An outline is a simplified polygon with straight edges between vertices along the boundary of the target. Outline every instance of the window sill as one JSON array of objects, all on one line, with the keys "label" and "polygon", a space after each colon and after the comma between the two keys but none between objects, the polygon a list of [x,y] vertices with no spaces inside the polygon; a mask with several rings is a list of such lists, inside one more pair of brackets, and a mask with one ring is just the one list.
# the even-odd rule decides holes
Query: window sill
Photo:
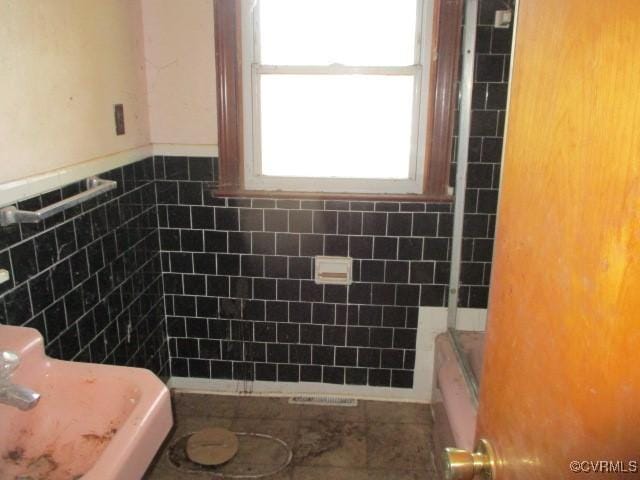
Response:
[{"label": "window sill", "polygon": [[453,195],[415,194],[407,194],[403,195],[391,194],[344,193],[322,192],[315,192],[277,191],[254,190],[232,189],[225,189],[224,188],[211,190],[212,195],[216,197],[234,197],[257,198],[310,199],[314,199],[323,200],[327,199],[334,200],[391,201],[404,202],[426,202],[449,203],[453,202]]}]

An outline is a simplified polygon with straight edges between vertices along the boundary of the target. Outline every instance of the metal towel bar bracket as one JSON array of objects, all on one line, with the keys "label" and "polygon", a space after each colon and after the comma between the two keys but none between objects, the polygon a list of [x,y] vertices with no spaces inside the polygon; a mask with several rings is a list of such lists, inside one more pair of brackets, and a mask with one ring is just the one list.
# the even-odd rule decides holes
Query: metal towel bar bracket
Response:
[{"label": "metal towel bar bracket", "polygon": [[67,198],[36,211],[31,211],[19,210],[15,207],[11,206],[0,209],[0,226],[7,226],[16,223],[36,223],[97,196],[116,188],[118,182],[95,177],[91,177],[86,180],[87,190],[73,196]]}]

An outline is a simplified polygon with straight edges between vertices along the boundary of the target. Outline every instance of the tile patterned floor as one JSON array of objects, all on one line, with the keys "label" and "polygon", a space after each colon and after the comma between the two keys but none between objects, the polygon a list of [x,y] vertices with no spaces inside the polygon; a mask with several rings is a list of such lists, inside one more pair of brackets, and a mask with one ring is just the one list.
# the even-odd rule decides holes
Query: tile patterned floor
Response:
[{"label": "tile patterned floor", "polygon": [[289,468],[265,480],[421,480],[438,479],[433,462],[432,424],[428,406],[404,403],[360,401],[357,407],[336,407],[291,405],[285,398],[242,397],[183,393],[173,393],[176,427],[170,439],[147,474],[145,480],[191,479],[196,480],[212,480],[212,473],[185,473],[175,468],[167,458],[166,449],[182,436],[208,426],[221,426],[236,431],[248,431],[273,435],[287,442],[293,449],[293,460]]}]

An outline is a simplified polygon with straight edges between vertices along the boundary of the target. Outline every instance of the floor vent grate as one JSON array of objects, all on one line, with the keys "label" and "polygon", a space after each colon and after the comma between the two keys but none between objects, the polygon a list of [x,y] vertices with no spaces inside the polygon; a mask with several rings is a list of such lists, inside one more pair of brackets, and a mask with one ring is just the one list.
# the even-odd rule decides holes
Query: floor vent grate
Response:
[{"label": "floor vent grate", "polygon": [[309,405],[332,406],[352,407],[356,407],[358,403],[357,399],[327,396],[295,396],[289,398],[289,403],[292,404]]}]

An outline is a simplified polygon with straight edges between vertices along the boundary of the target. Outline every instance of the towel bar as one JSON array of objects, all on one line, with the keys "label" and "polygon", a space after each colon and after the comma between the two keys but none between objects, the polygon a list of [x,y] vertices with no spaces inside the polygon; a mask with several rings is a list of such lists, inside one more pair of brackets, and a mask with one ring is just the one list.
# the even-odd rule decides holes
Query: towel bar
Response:
[{"label": "towel bar", "polygon": [[86,180],[87,190],[43,208],[37,211],[31,211],[19,210],[15,207],[11,206],[0,209],[0,226],[7,226],[16,223],[36,223],[83,202],[116,188],[118,182],[95,177],[91,177]]}]

